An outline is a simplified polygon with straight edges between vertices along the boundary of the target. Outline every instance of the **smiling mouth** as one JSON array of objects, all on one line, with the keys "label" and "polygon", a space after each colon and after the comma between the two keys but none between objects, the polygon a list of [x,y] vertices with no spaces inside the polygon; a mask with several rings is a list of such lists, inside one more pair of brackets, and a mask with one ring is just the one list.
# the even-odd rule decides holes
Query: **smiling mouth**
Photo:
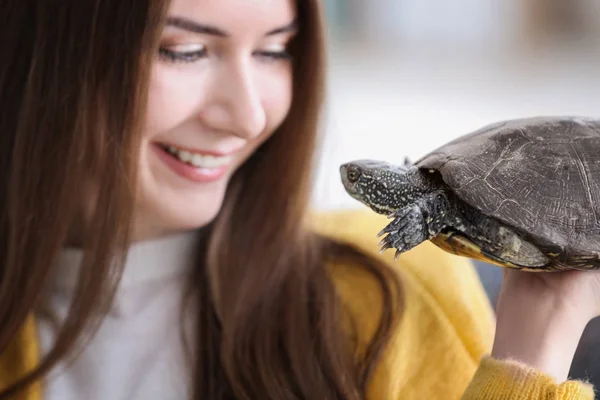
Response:
[{"label": "smiling mouth", "polygon": [[159,144],[164,151],[180,161],[193,167],[211,169],[219,168],[229,164],[232,159],[232,155],[214,155],[197,153],[175,147],[171,145]]}]

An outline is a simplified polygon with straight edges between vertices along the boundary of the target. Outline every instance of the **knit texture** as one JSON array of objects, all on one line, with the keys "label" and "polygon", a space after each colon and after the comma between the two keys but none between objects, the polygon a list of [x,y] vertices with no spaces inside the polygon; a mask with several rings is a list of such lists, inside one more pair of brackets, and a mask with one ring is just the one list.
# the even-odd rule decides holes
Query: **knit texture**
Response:
[{"label": "knit texture", "polygon": [[[489,357],[484,357],[471,383],[464,394],[466,399],[497,400],[510,400],[514,399],[531,400],[543,399],[548,400],[562,400],[593,399],[594,393],[591,385],[573,381],[557,384],[554,379],[522,364],[515,360],[507,360],[499,361]],[[500,392],[502,396],[498,397]]]}]

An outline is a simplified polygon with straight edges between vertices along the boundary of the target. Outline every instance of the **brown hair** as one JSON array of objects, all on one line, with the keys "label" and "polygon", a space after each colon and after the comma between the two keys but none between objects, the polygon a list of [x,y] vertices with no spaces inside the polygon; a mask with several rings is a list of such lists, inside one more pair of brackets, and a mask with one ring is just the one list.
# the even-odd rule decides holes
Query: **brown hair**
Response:
[{"label": "brown hair", "polygon": [[[67,239],[68,229],[79,220],[77,196],[92,175],[98,183],[97,202],[84,231],[84,264],[70,312],[54,347],[36,371],[0,394],[0,398],[8,398],[48,372],[61,359],[73,356],[90,337],[111,302],[130,237],[140,123],[144,117],[149,67],[153,61],[168,1],[61,1],[13,0],[0,5],[0,60],[0,217],[0,355],[37,305],[55,259]],[[397,316],[399,282],[385,267],[351,246],[312,233],[305,225],[324,84],[324,35],[320,1],[298,0],[299,34],[292,44],[294,67],[294,97],[291,112],[281,128],[233,175],[222,210],[206,230],[198,246],[198,264],[189,289],[200,310],[194,342],[193,373],[194,399],[364,399],[369,380]],[[383,304],[381,323],[364,358],[357,361],[343,336],[342,307],[326,266],[344,259],[371,273],[380,284]]]}]

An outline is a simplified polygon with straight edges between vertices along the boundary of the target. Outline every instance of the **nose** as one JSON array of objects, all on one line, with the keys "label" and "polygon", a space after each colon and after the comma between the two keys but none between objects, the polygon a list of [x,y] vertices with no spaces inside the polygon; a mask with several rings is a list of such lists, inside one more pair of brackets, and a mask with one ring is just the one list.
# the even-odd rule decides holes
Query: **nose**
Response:
[{"label": "nose", "polygon": [[261,97],[261,88],[250,65],[240,63],[240,65],[222,67],[215,82],[210,99],[205,105],[203,115],[206,123],[215,129],[230,132],[246,139],[251,139],[261,134],[265,129],[267,120]]}]

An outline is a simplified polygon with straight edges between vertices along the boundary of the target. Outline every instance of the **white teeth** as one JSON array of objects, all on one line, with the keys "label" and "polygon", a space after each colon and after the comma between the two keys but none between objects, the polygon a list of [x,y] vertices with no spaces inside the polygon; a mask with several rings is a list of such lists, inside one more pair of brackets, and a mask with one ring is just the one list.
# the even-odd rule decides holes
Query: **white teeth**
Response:
[{"label": "white teeth", "polygon": [[189,162],[190,161],[192,157],[192,153],[191,153],[187,151],[177,151],[178,155],[178,156],[181,160],[185,162]]},{"label": "white teeth", "polygon": [[202,155],[184,150],[180,150],[173,146],[167,146],[166,149],[168,152],[175,156],[179,159],[184,162],[192,165],[199,168],[216,168],[225,165],[229,163],[231,158],[230,156],[222,156]]},{"label": "white teeth", "polygon": [[195,166],[200,167],[202,166],[203,161],[203,157],[197,154],[193,154],[191,158],[190,163]]}]

